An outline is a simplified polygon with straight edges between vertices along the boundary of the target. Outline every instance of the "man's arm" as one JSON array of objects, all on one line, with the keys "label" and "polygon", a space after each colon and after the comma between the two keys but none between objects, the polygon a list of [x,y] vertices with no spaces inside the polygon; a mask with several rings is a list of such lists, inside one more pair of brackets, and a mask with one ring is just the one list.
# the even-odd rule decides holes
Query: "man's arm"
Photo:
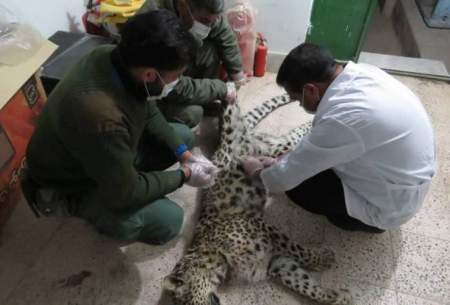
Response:
[{"label": "man's arm", "polygon": [[176,101],[180,101],[179,97],[182,96],[183,103],[188,104],[204,105],[208,103],[217,99],[222,100],[226,99],[227,93],[227,87],[226,83],[220,80],[216,79],[194,79],[183,75],[180,79],[179,83],[169,95],[166,99],[169,102]]},{"label": "man's arm", "polygon": [[364,144],[357,133],[353,129],[334,119],[327,119],[315,125],[308,135],[304,137],[294,150],[285,156],[277,163],[261,172],[261,178],[267,190],[272,193],[276,193],[286,191],[295,187],[307,179],[323,171],[355,159],[362,155],[365,150]]},{"label": "man's arm", "polygon": [[[77,148],[72,150],[73,155],[81,164],[87,176],[91,178],[96,184],[95,193],[96,200],[100,200],[112,209],[120,209],[139,208],[175,190],[182,185],[183,176],[180,170],[172,171],[162,171],[140,172],[135,169],[134,164],[134,160],[135,156],[132,149],[128,132],[124,127],[115,125],[113,131],[100,133],[82,134],[82,141],[78,141],[80,144]],[[109,123],[108,128],[114,127]]]},{"label": "man's arm", "polygon": [[147,102],[148,107],[147,110],[147,120],[145,128],[145,136],[155,139],[167,144],[175,154],[176,150],[182,145],[185,144],[180,137],[175,131],[169,124],[164,116],[159,109],[155,101],[150,101],[152,102]]}]

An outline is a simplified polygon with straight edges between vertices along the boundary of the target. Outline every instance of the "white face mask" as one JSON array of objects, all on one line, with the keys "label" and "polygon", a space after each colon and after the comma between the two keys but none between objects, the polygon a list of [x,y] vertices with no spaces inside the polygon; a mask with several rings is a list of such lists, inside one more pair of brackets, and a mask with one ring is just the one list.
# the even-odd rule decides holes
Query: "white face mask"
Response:
[{"label": "white face mask", "polygon": [[176,80],[175,80],[167,84],[164,81],[160,75],[158,71],[156,71],[156,73],[158,77],[164,85],[162,90],[160,94],[158,95],[153,95],[153,96],[149,94],[149,91],[147,87],[147,82],[144,82],[144,86],[147,92],[147,101],[151,101],[158,100],[162,99],[168,96],[168,94],[172,91],[179,81],[178,77]]},{"label": "white face mask", "polygon": [[210,27],[199,22],[195,20],[194,20],[192,28],[189,31],[194,35],[200,39],[202,40],[206,38],[209,34],[211,30],[211,28]]},{"label": "white face mask", "polygon": [[209,34],[211,30],[212,29],[208,26],[195,20],[195,19],[190,8],[189,7],[188,12],[193,21],[193,24],[190,30],[189,30],[191,33],[192,34],[201,40],[205,39]]}]

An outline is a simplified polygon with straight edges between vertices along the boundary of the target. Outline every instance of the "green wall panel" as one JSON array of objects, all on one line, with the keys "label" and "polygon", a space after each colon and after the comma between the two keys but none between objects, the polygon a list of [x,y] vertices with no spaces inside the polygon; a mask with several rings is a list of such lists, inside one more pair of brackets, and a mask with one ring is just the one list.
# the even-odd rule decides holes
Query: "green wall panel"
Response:
[{"label": "green wall panel", "polygon": [[346,60],[352,60],[356,61],[359,55],[361,46],[364,40],[368,24],[370,23],[371,17],[376,4],[377,0],[315,0],[313,6],[311,17],[311,26],[309,29],[306,41],[326,46],[331,50],[337,59]]}]

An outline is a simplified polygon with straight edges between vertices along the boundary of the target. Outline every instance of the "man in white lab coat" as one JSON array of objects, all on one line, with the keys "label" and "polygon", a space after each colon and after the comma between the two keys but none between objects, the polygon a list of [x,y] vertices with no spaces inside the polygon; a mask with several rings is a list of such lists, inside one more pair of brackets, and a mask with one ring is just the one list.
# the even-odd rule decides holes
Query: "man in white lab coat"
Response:
[{"label": "man in white lab coat", "polygon": [[313,126],[311,130],[293,150],[277,160],[264,157],[245,159],[242,163],[247,175],[262,183],[270,194],[285,192],[290,199],[308,211],[326,216],[331,223],[343,229],[354,231],[379,232],[398,227],[412,218],[422,205],[435,171],[435,147],[433,131],[429,118],[419,99],[408,88],[391,76],[374,66],[349,62],[345,65],[337,64],[329,51],[316,45],[305,43],[292,50],[281,65],[277,77],[277,83],[308,112],[314,114]]}]

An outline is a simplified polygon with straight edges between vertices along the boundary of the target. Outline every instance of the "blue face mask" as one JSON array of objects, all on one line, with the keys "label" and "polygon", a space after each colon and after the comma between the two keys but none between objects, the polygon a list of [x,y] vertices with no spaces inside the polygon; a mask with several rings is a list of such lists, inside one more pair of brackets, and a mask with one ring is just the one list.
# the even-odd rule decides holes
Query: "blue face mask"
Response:
[{"label": "blue face mask", "polygon": [[179,78],[167,84],[164,81],[160,75],[158,71],[156,71],[156,73],[158,77],[163,84],[164,85],[162,90],[160,94],[158,95],[150,95],[147,85],[147,82],[144,82],[144,86],[146,90],[147,94],[147,101],[161,100],[162,99],[168,96],[168,94],[172,91],[179,81]]}]

